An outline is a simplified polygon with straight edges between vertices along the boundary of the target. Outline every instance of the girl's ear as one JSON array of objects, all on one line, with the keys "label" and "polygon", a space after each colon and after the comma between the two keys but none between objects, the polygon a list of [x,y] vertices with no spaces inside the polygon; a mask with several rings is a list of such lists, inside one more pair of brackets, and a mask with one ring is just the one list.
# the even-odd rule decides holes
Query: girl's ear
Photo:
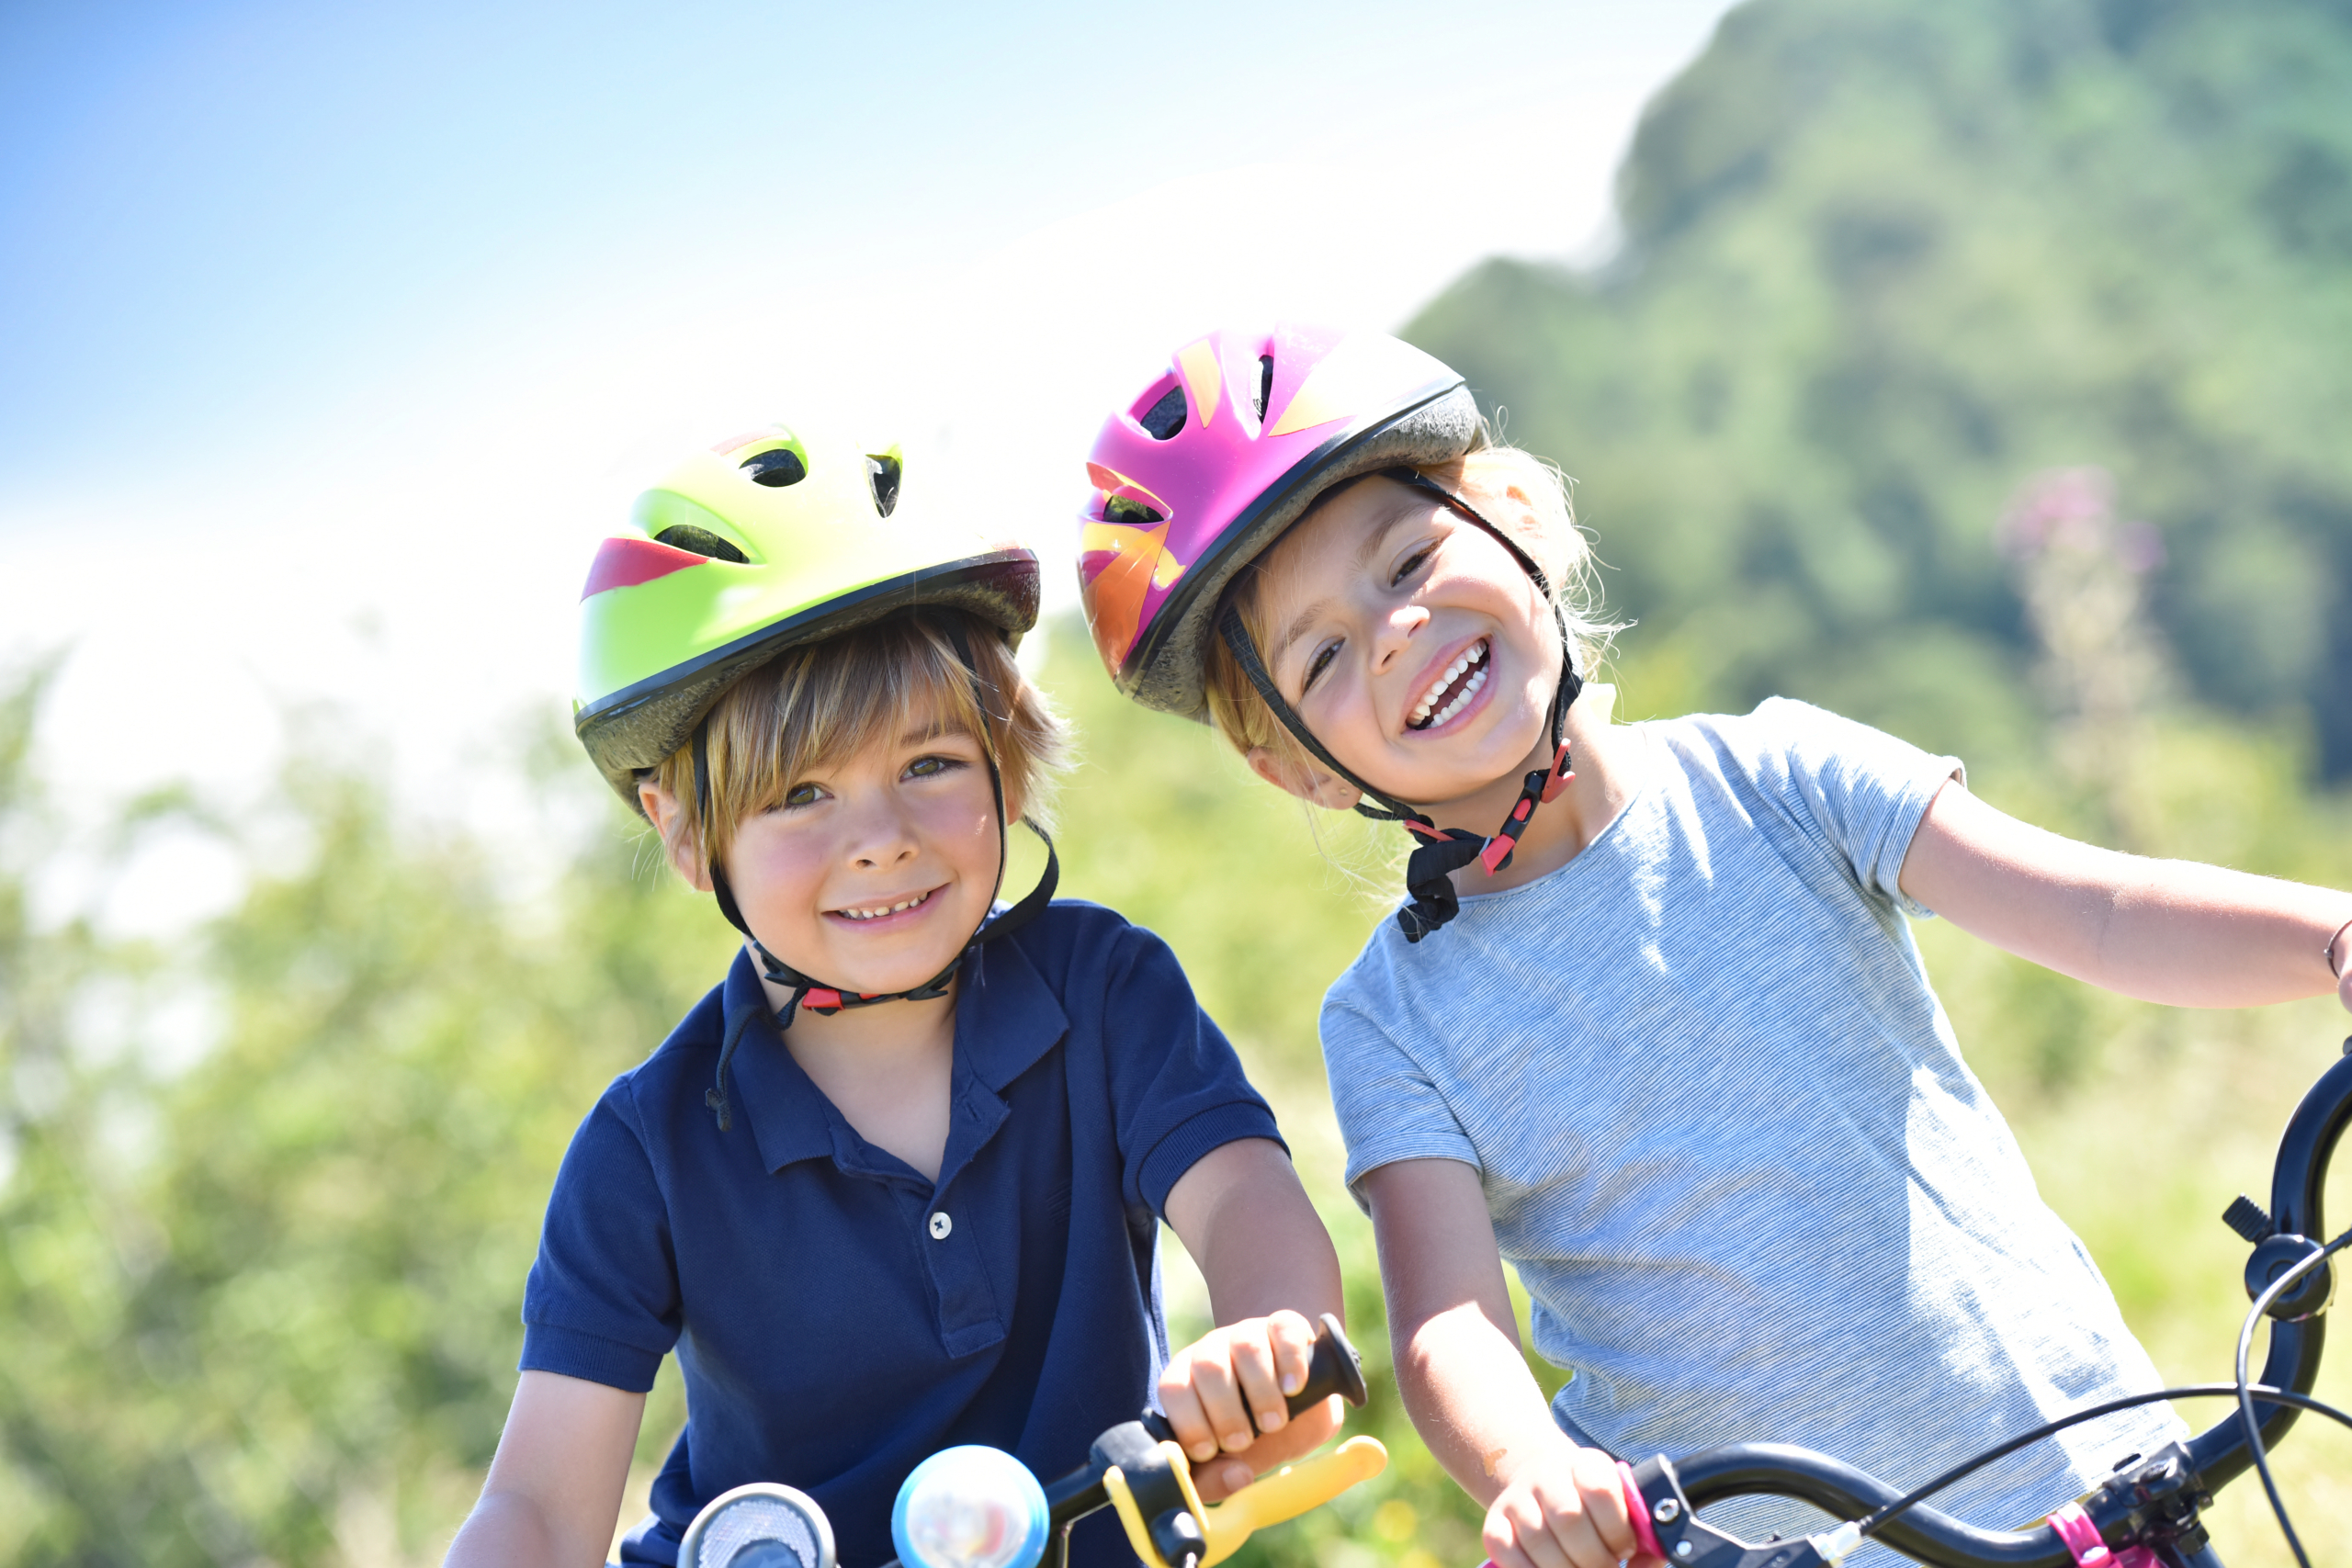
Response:
[{"label": "girl's ear", "polygon": [[699,846],[684,829],[683,807],[673,794],[654,781],[639,783],[639,803],[662,840],[665,854],[674,870],[699,892],[714,891],[707,866],[700,852]]},{"label": "girl's ear", "polygon": [[1246,755],[1249,766],[1264,781],[1311,804],[1339,812],[1350,809],[1363,797],[1361,790],[1324,771],[1276,756],[1268,747],[1252,747]]}]

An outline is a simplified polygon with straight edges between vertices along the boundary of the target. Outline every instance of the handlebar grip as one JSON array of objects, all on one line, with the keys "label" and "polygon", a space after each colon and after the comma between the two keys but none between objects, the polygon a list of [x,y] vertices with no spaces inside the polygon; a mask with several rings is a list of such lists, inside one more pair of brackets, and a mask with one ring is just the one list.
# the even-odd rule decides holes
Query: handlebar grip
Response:
[{"label": "handlebar grip", "polygon": [[1640,1551],[1655,1559],[1665,1560],[1667,1555],[1657,1536],[1647,1503],[1637,1483],[1632,1466],[1620,1460],[1616,1465],[1624,1503]]},{"label": "handlebar grip", "polygon": [[1368,1396],[1360,1357],[1333,1314],[1321,1314],[1306,1381],[1298,1392],[1286,1397],[1286,1406],[1292,1416],[1303,1414],[1336,1393],[1351,1405],[1362,1407]]},{"label": "handlebar grip", "polygon": [[1238,1551],[1255,1530],[1301,1515],[1385,1469],[1387,1453],[1376,1438],[1361,1436],[1347,1440],[1330,1452],[1283,1468],[1261,1477],[1224,1502],[1205,1508],[1204,1521],[1207,1546],[1203,1568],[1212,1568]]}]

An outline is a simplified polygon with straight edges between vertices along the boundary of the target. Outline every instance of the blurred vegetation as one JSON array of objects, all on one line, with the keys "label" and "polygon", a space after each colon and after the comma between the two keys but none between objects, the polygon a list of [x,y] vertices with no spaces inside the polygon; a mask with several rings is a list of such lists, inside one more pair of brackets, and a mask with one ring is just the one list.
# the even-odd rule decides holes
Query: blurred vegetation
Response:
[{"label": "blurred vegetation", "polygon": [[[2352,13],[2315,5],[1767,0],[1733,14],[1713,49],[1652,107],[1624,175],[1626,246],[1599,276],[1492,263],[1430,308],[1412,331],[1510,409],[1510,433],[1577,474],[1617,611],[1641,618],[1616,667],[1621,717],[1743,705],[1774,690],[1812,697],[1969,760],[1974,786],[2016,814],[2080,837],[2352,886],[2352,449],[2334,436],[2352,372]],[[0,1561],[30,1564],[400,1563],[435,1561],[478,1484],[512,1390],[520,1288],[558,1157],[578,1117],[721,970],[730,935],[707,903],[673,886],[561,733],[525,734],[501,763],[539,816],[524,857],[499,835],[416,820],[387,800],[381,759],[323,719],[302,728],[282,776],[260,799],[223,805],[165,790],[76,835],[43,790],[28,748],[47,672],[0,680]],[[2213,1016],[2139,1007],[2017,963],[1932,921],[1920,938],[1972,1057],[2017,1125],[2049,1197],[2086,1238],[2162,1367],[2182,1382],[2223,1376],[2240,1311],[2242,1247],[2214,1217],[2233,1192],[2264,1190],[2275,1130],[2346,1028],[2330,1003]],[[1314,1035],[1318,997],[1372,925],[1393,846],[1257,785],[1210,736],[1116,701],[1077,626],[1054,626],[1043,678],[1080,728],[1083,761],[1060,804],[1066,886],[1161,931],[1269,1091],[1342,1252],[1358,1341],[1383,1375],[1387,1354],[1369,1230],[1344,1193]],[[1380,1374],[1361,1426],[1390,1443],[1388,1475],[1248,1549],[1244,1568],[1465,1568],[1479,1558],[1476,1515],[1427,1457]],[[192,839],[225,851],[243,880],[228,911],[171,942],[123,937],[104,912],[156,848]],[[2290,1501],[2317,1532],[2352,1521],[2346,1439],[2309,1425],[2281,1456]],[[2223,1495],[2216,1530],[2233,1563],[2286,1561],[2250,1484]],[[637,1495],[684,1414],[668,1373],[649,1407]],[[2321,1393],[2352,1401],[2352,1371],[2338,1362]]]},{"label": "blurred vegetation", "polygon": [[2008,496],[2035,471],[2093,463],[2112,472],[2120,508],[2154,526],[2154,613],[2187,684],[2213,705],[2307,728],[2325,777],[2352,777],[2352,13],[2336,0],[1761,0],[1730,13],[1706,53],[1650,104],[1619,179],[1623,247],[1597,274],[1500,259],[1476,269],[1420,314],[1407,334],[1464,372],[1515,440],[1562,463],[1609,563],[1613,606],[1643,622],[1640,646],[1686,660],[1710,705],[1740,708],[1781,691],[1881,722],[1900,719],[1973,756],[2030,752],[2035,729],[2018,696],[2031,640],[1993,537]]}]

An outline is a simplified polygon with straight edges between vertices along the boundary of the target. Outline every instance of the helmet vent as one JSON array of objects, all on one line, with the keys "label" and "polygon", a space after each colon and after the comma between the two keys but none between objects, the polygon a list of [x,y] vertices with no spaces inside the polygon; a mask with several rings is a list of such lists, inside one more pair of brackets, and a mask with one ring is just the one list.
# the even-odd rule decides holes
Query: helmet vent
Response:
[{"label": "helmet vent", "polygon": [[1171,386],[1141,417],[1140,423],[1154,439],[1163,441],[1173,438],[1185,426],[1186,412],[1183,390],[1181,385]]},{"label": "helmet vent", "polygon": [[707,558],[748,564],[748,557],[734,544],[713,532],[695,525],[681,524],[669,526],[655,536],[656,542]]},{"label": "helmet vent", "polygon": [[1256,416],[1261,423],[1264,419],[1270,398],[1272,382],[1273,375],[1273,360],[1272,355],[1261,355],[1259,359],[1260,376],[1254,404]]},{"label": "helmet vent", "polygon": [[780,488],[797,483],[807,477],[807,468],[799,453],[788,446],[756,454],[743,461],[741,466],[755,482],[766,487]]},{"label": "helmet vent", "polygon": [[1124,497],[1111,496],[1104,501],[1103,514],[1105,521],[1128,525],[1150,525],[1164,521],[1159,512],[1139,502]]},{"label": "helmet vent", "polygon": [[892,514],[898,499],[902,473],[901,460],[896,455],[866,455],[865,461],[868,479],[878,514],[886,519]]}]

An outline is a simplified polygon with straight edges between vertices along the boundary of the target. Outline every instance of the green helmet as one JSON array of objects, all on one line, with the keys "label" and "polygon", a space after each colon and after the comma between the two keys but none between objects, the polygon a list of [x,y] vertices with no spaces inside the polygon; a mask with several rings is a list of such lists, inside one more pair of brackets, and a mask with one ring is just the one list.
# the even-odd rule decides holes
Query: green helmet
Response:
[{"label": "green helmet", "polygon": [[582,592],[575,732],[609,784],[636,807],[636,774],[677,751],[733,678],[790,648],[822,639],[916,604],[959,607],[1001,628],[1013,643],[1035,624],[1040,592],[1035,553],[1010,540],[989,537],[924,505],[919,487],[902,493],[903,460],[897,446],[878,451],[807,429],[775,425],[730,439],[689,458],[636,502],[630,529],[603,541]]}]

